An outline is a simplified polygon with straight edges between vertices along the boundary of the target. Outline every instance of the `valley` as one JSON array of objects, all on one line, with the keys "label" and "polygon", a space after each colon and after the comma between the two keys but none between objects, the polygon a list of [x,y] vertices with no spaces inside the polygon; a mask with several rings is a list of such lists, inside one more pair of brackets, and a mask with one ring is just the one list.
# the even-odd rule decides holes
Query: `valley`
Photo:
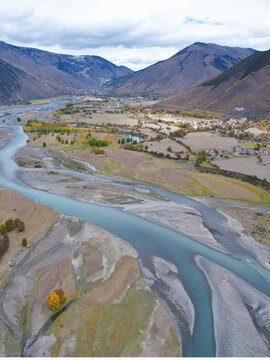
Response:
[{"label": "valley", "polygon": [[[203,356],[241,356],[268,355],[267,345],[262,334],[267,327],[269,271],[269,222],[270,195],[267,188],[233,178],[216,174],[201,173],[196,163],[199,152],[220,144],[229,151],[239,144],[239,140],[222,134],[212,136],[213,128],[201,132],[191,131],[187,134],[202,136],[193,144],[202,144],[195,148],[187,135],[171,136],[172,132],[182,130],[183,121],[194,129],[195,115],[159,113],[152,109],[154,99],[134,98],[83,97],[49,102],[45,104],[20,105],[1,108],[1,202],[1,221],[18,216],[25,221],[24,234],[10,232],[10,246],[1,261],[1,294],[0,301],[1,321],[0,344],[1,354],[8,356],[142,356]],[[62,313],[52,312],[47,305],[47,297],[56,288],[62,288],[66,297]],[[225,344],[221,329],[235,329],[226,340],[230,342],[231,349]],[[224,268],[222,279],[215,274],[218,267]],[[232,293],[232,302],[223,300],[225,293]],[[217,309],[223,309],[229,316],[224,320]],[[27,237],[27,248],[21,246],[22,237]],[[252,320],[247,306],[256,314],[256,320]],[[261,149],[268,151],[268,143],[264,140]],[[203,166],[212,166],[210,160],[204,160]],[[234,127],[243,131],[241,122]],[[261,140],[249,139],[255,145]],[[250,332],[243,331],[247,323]],[[234,310],[238,315],[236,322],[234,318]],[[246,338],[251,346],[246,347]]]},{"label": "valley", "polygon": [[[65,33],[65,50],[56,39],[37,48],[20,46],[25,43],[18,40],[15,46],[0,40],[0,356],[6,357],[268,357],[270,347],[270,286],[270,111],[269,100],[270,50],[259,51],[250,47],[251,42],[243,42],[244,47],[219,45],[211,42],[181,40],[174,44],[164,32],[161,48],[146,33],[150,32],[149,19],[142,16],[144,32],[140,32],[130,13],[131,28],[124,30],[120,20],[106,25],[106,31],[99,34],[102,21],[94,26],[89,19],[96,11],[94,6],[87,13],[87,26],[93,27],[89,34],[79,23],[68,35],[60,20],[54,32],[56,38]],[[186,35],[183,29],[190,26],[190,34],[197,25],[218,34],[225,24],[210,20],[210,16],[202,20],[186,16],[179,34]],[[143,60],[141,51],[146,47],[131,42],[142,33],[148,46]],[[34,30],[30,44],[38,43],[39,30]],[[81,8],[79,13],[71,12],[75,27],[77,17],[83,19]],[[122,18],[116,3],[107,8],[112,12],[114,7]],[[165,56],[160,62],[159,57],[163,48]],[[113,52],[107,43],[113,39]],[[126,40],[118,42],[124,32]],[[166,30],[170,27],[166,18]]]}]

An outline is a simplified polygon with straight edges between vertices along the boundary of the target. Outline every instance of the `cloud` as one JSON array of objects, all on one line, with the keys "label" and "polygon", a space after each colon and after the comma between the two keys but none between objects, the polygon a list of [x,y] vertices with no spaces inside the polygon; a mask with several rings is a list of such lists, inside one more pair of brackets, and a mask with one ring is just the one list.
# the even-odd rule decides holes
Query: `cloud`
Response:
[{"label": "cloud", "polygon": [[268,49],[270,42],[270,0],[247,0],[243,2],[232,0],[223,1],[217,0],[167,0],[163,3],[152,0],[51,0],[10,0],[0,3],[0,28],[1,40],[18,45],[31,46],[49,50],[75,54],[97,54],[105,57],[109,55],[108,60],[119,59],[120,63],[135,68],[148,65],[163,58],[167,54],[172,55],[172,51],[178,51],[184,47],[196,41],[209,42],[215,42],[221,45],[252,47],[262,50]]}]

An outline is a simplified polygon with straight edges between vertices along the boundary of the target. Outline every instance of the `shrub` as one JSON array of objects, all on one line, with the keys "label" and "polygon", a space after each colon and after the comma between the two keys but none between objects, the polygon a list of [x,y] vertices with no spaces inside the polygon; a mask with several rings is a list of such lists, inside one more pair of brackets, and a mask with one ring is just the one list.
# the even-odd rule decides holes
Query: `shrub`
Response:
[{"label": "shrub", "polygon": [[43,147],[46,147],[46,142],[43,142]]},{"label": "shrub", "polygon": [[65,300],[64,291],[60,288],[61,289],[56,289],[54,290],[56,294],[57,293],[59,295],[60,299],[60,303],[63,303]]},{"label": "shrub", "polygon": [[103,154],[106,152],[104,150],[99,148],[100,147],[94,146],[93,145],[92,149],[95,154]]},{"label": "shrub", "polygon": [[25,227],[23,220],[22,222],[21,220],[18,224],[17,229],[18,227],[18,232],[20,232],[24,231]]},{"label": "shrub", "polygon": [[22,240],[22,245],[23,247],[27,247],[27,240],[28,239],[24,238]]},{"label": "shrub", "polygon": [[2,256],[7,250],[9,246],[9,238],[7,234],[4,234],[3,239],[0,239],[0,256]]},{"label": "shrub", "polygon": [[4,223],[0,225],[0,232],[2,235],[6,233],[7,231],[5,224]]},{"label": "shrub", "polygon": [[12,231],[14,229],[15,229],[16,226],[14,221],[13,219],[9,219],[5,222],[6,230],[7,232]]}]

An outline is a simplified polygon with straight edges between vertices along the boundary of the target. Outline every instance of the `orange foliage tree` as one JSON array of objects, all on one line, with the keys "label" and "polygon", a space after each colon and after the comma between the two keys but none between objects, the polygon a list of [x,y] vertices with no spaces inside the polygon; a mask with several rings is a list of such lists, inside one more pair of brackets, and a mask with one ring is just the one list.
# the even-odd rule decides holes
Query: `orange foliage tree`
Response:
[{"label": "orange foliage tree", "polygon": [[50,295],[48,299],[48,305],[51,310],[57,310],[60,306],[65,300],[64,291],[61,289],[55,289]]}]

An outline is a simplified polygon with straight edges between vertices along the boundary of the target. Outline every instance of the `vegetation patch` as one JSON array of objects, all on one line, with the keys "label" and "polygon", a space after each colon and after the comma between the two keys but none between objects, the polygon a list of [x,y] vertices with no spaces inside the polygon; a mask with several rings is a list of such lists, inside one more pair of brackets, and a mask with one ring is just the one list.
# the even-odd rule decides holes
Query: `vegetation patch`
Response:
[{"label": "vegetation patch", "polygon": [[147,328],[156,304],[156,297],[141,283],[133,283],[130,287],[122,301],[118,304],[102,305],[104,304],[89,304],[87,311],[78,312],[79,306],[79,301],[76,312],[74,306],[69,311],[68,317],[62,318],[57,321],[54,326],[54,331],[60,341],[62,336],[63,330],[61,324],[65,323],[64,327],[69,327],[74,321],[78,325],[75,329],[76,342],[76,346],[73,354],[68,354],[72,356],[135,356],[140,350],[140,345],[143,340],[145,332]]}]

